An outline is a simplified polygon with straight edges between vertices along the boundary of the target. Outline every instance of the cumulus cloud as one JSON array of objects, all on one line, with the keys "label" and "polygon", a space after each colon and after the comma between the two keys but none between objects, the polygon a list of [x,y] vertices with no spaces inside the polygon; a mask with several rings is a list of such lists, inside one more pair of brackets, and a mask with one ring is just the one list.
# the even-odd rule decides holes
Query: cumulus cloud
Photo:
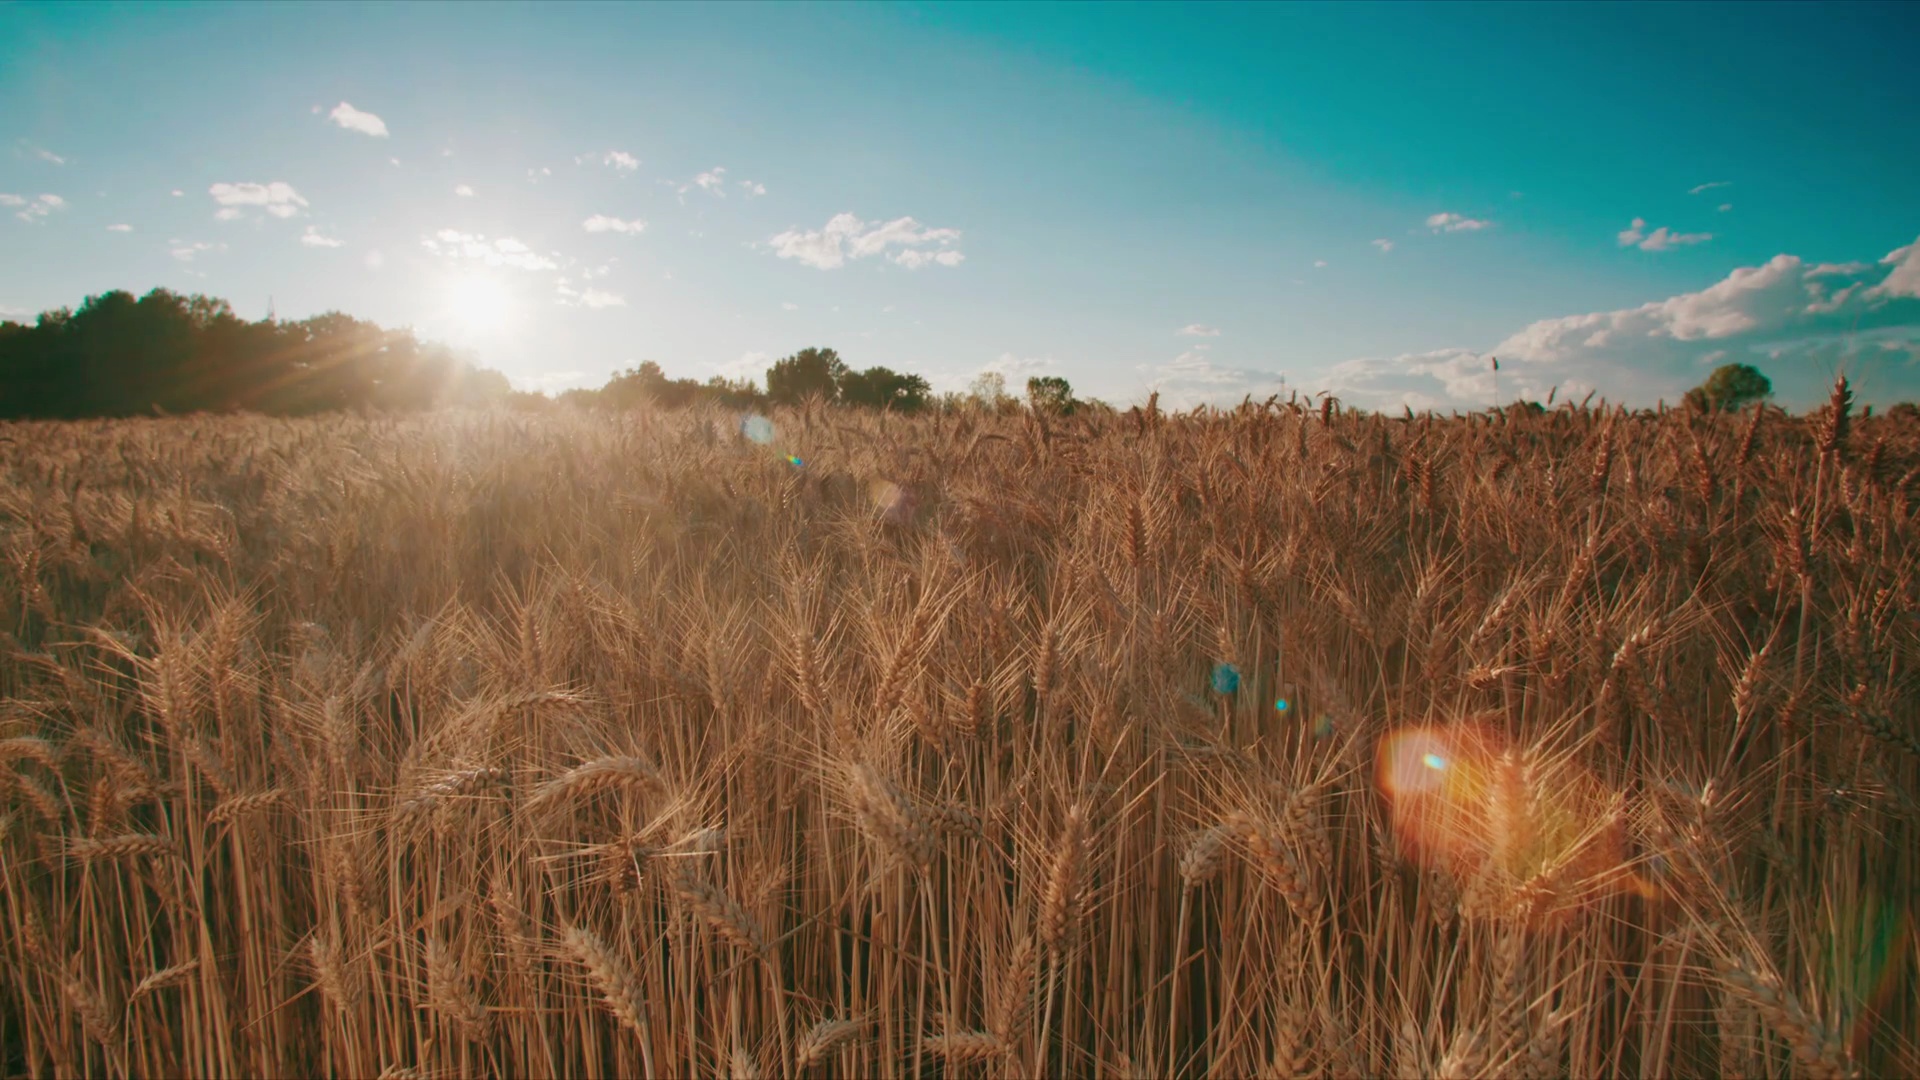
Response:
[{"label": "cumulus cloud", "polygon": [[647,226],[645,221],[640,219],[624,220],[605,215],[596,214],[583,221],[583,228],[590,233],[598,233],[611,232],[630,235],[636,235],[644,231]]},{"label": "cumulus cloud", "polygon": [[1003,352],[998,358],[982,366],[976,374],[994,373],[1004,377],[1010,390],[1023,386],[1027,378],[1057,367],[1054,357],[1022,357],[1012,352]]},{"label": "cumulus cloud", "polygon": [[1564,392],[1595,388],[1613,400],[1649,406],[1657,398],[1674,401],[1715,363],[1748,361],[1768,372],[1782,401],[1811,401],[1819,396],[1835,365],[1846,365],[1861,377],[1861,392],[1891,399],[1912,398],[1920,390],[1920,244],[1918,240],[1872,263],[1812,264],[1784,253],[1761,265],[1741,268],[1705,289],[1630,308],[1542,320],[1525,327],[1487,350],[1445,349],[1384,359],[1362,358],[1336,365],[1329,375],[1334,392],[1363,404],[1394,407],[1404,402],[1420,407],[1484,407],[1492,402],[1494,375],[1485,358],[1499,356],[1500,395],[1543,399],[1556,384]]},{"label": "cumulus cloud", "polygon": [[342,246],[343,242],[337,239],[323,235],[318,231],[317,227],[308,225],[299,240],[304,246],[327,248],[336,248]]},{"label": "cumulus cloud", "polygon": [[918,249],[906,249],[895,253],[889,260],[908,269],[917,269],[930,263],[949,267],[956,266],[963,262],[965,257],[963,253],[956,250],[947,250],[930,252]]},{"label": "cumulus cloud", "polygon": [[641,163],[638,158],[624,151],[612,150],[600,155],[591,154],[581,155],[575,158],[576,165],[595,161],[621,172],[637,171]]},{"label": "cumulus cloud", "polygon": [[347,102],[343,101],[328,114],[328,119],[341,128],[379,138],[387,138],[389,134],[386,124],[378,115],[356,109]]},{"label": "cumulus cloud", "polygon": [[1220,336],[1221,332],[1218,328],[1202,324],[1194,323],[1183,327],[1176,332],[1180,335],[1194,337],[1215,337]]},{"label": "cumulus cloud", "polygon": [[1634,218],[1629,228],[1618,233],[1617,240],[1620,246],[1632,246],[1648,251],[1661,251],[1676,247],[1706,242],[1712,239],[1712,233],[1676,233],[1663,226],[1654,229],[1650,232],[1646,231],[1646,221],[1641,218]]},{"label": "cumulus cloud", "polygon": [[724,184],[724,175],[727,170],[723,167],[717,166],[712,169],[696,175],[692,184],[720,197],[725,197]]},{"label": "cumulus cloud", "polygon": [[32,199],[10,194],[0,194],[0,206],[19,208],[15,216],[24,222],[35,223],[58,211],[65,209],[68,203],[60,196],[51,194],[42,194]]},{"label": "cumulus cloud", "polygon": [[234,220],[244,216],[247,208],[258,207],[276,218],[290,218],[298,215],[309,203],[291,185],[281,181],[275,181],[267,184],[251,183],[215,183],[208,188],[209,194],[221,208],[214,216],[219,220]]},{"label": "cumulus cloud", "polygon": [[1160,393],[1163,406],[1180,409],[1203,404],[1226,404],[1238,401],[1250,395],[1260,399],[1285,392],[1285,377],[1279,372],[1220,364],[1213,361],[1202,346],[1194,346],[1167,363],[1137,365],[1135,370],[1144,378],[1150,390]]},{"label": "cumulus cloud", "polygon": [[1491,227],[1493,223],[1489,220],[1472,218],[1451,212],[1441,212],[1430,215],[1425,222],[1427,228],[1436,233],[1447,232],[1476,231]]},{"label": "cumulus cloud", "polygon": [[1369,242],[1383,253],[1390,252],[1395,246],[1393,241],[1382,238],[1378,238]]},{"label": "cumulus cloud", "polygon": [[475,261],[491,267],[502,266],[531,271],[550,271],[559,268],[555,261],[534,251],[515,238],[507,237],[490,240],[482,234],[470,234],[451,229],[444,229],[422,240],[422,246],[431,253],[444,258]]},{"label": "cumulus cloud", "polygon": [[175,240],[169,242],[174,245],[170,250],[172,257],[181,263],[190,263],[200,254],[211,251],[225,250],[225,245],[206,242],[190,242]]},{"label": "cumulus cloud", "polygon": [[453,189],[456,196],[463,197],[474,197],[475,193],[474,189],[469,185],[463,183],[458,185]]},{"label": "cumulus cloud", "polygon": [[[1881,264],[1892,267],[1882,281],[1868,290],[1868,297],[1905,298],[1911,299],[1920,298],[1920,239],[1916,242],[1895,250],[1881,260]],[[1847,267],[1848,272],[1855,267]]]},{"label": "cumulus cloud", "polygon": [[624,307],[627,303],[622,296],[609,292],[589,287],[583,291],[575,291],[564,279],[556,284],[556,292],[559,297],[558,303],[562,306],[587,308],[596,310],[611,307]]},{"label": "cumulus cloud", "polygon": [[763,183],[749,180],[738,181],[738,186],[742,188],[748,198],[767,195],[767,190]]},{"label": "cumulus cloud", "polygon": [[112,224],[106,227],[106,231],[125,233],[133,232],[133,227],[129,224],[120,223],[122,224]]},{"label": "cumulus cloud", "polygon": [[702,367],[709,372],[729,379],[757,383],[774,360],[770,352],[755,350],[744,351],[736,360],[704,363]]},{"label": "cumulus cloud", "polygon": [[1710,190],[1732,186],[1730,181],[1715,181],[1697,185],[1689,190],[1689,195],[1698,195]]},{"label": "cumulus cloud", "polygon": [[890,260],[910,270],[928,265],[957,266],[965,259],[963,254],[950,246],[962,237],[958,229],[926,227],[910,216],[870,225],[851,213],[837,214],[821,230],[788,230],[769,239],[778,258],[790,259],[821,270],[840,268],[848,260],[886,254],[889,248],[898,248]]}]

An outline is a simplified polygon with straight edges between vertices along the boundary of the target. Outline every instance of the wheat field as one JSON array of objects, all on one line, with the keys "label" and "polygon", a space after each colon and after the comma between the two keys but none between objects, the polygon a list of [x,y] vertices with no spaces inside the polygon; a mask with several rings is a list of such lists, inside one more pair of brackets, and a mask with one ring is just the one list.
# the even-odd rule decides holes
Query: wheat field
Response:
[{"label": "wheat field", "polygon": [[0,427],[0,952],[0,1037],[7,1076],[1754,1077],[1920,1075],[1916,502],[1920,423],[1852,415],[1843,389],[1814,416],[1525,408],[1464,418],[1374,416],[1284,402],[1186,414],[775,412],[771,446],[742,436],[739,416],[711,411],[140,420]]}]

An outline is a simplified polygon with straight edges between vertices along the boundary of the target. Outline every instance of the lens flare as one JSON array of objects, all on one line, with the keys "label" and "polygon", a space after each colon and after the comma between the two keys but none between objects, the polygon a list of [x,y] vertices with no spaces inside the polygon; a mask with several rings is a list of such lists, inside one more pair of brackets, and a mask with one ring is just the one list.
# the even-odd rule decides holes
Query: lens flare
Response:
[{"label": "lens flare", "polygon": [[890,525],[904,526],[912,523],[918,508],[918,502],[912,490],[885,479],[876,479],[869,484],[869,494],[878,517]]},{"label": "lens flare", "polygon": [[775,438],[775,429],[773,423],[766,417],[758,415],[749,415],[741,420],[741,431],[744,437],[757,444],[763,445],[770,444]]},{"label": "lens flare", "polygon": [[1231,695],[1237,692],[1240,685],[1241,675],[1236,666],[1229,663],[1219,663],[1214,666],[1211,676],[1211,685],[1214,691],[1223,695]]},{"label": "lens flare", "polygon": [[1645,894],[1649,886],[1626,866],[1622,800],[1577,763],[1535,747],[1514,747],[1484,725],[1462,723],[1444,726],[1407,728],[1385,736],[1376,755],[1376,781],[1390,805],[1393,830],[1403,853],[1420,864],[1457,879],[1464,913],[1533,921],[1562,919],[1608,893],[1631,890]]},{"label": "lens flare", "polygon": [[804,461],[798,456],[790,455],[787,458],[788,463],[796,468],[804,466]]}]

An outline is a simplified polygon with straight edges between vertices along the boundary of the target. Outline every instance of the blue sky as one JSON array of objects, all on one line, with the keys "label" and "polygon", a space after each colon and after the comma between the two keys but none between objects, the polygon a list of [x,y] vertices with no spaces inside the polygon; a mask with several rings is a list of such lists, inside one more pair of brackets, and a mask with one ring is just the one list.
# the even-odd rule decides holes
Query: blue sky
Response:
[{"label": "blue sky", "polygon": [[0,314],[16,317],[114,288],[207,291],[251,317],[341,310],[452,343],[531,389],[600,384],[609,372],[652,358],[677,375],[758,374],[772,357],[829,344],[855,365],[888,364],[957,390],[982,370],[1067,376],[1080,391],[1125,403],[1156,389],[1176,405],[1321,389],[1370,407],[1480,407],[1494,399],[1487,355],[1501,356],[1500,397],[1597,394],[1638,405],[1675,397],[1719,363],[1746,359],[1770,374],[1785,405],[1806,405],[1841,367],[1869,402],[1920,398],[1920,81],[1911,74],[1920,7],[1761,5],[742,5],[7,5],[0,23]]}]

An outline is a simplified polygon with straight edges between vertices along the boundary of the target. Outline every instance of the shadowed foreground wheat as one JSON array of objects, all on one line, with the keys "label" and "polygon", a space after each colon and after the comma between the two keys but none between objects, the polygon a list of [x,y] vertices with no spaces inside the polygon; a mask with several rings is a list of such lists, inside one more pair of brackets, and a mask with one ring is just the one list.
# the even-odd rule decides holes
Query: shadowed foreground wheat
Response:
[{"label": "shadowed foreground wheat", "polygon": [[1436,421],[1275,404],[1207,414],[854,416],[821,410],[774,415],[775,445],[740,438],[723,414],[449,415],[403,419],[204,419],[12,426],[0,442],[0,792],[0,1040],[7,1075],[676,1076],[1818,1076],[1918,1074],[1916,477],[1920,427],[1852,417],[1839,393],[1825,417],[1649,415],[1579,408]]}]

